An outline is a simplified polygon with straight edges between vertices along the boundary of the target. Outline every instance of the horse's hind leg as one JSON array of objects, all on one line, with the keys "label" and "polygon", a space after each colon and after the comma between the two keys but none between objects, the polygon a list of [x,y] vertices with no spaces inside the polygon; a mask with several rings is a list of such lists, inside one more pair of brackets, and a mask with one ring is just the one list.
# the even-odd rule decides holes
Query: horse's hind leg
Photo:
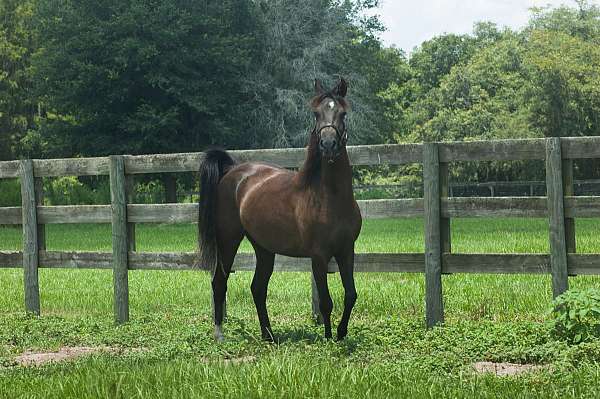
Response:
[{"label": "horse's hind leg", "polygon": [[230,231],[223,231],[219,232],[218,245],[219,263],[213,276],[212,283],[213,297],[214,335],[217,341],[222,342],[224,339],[222,328],[224,313],[224,306],[226,295],[228,280],[236,253],[243,238],[243,231],[241,228],[237,229],[227,229]]},{"label": "horse's hind leg", "polygon": [[251,290],[257,311],[260,325],[262,338],[269,341],[273,341],[274,339],[272,332],[267,310],[266,303],[268,284],[273,271],[275,255],[261,247],[252,241],[256,256],[257,263],[255,272],[251,286]]}]

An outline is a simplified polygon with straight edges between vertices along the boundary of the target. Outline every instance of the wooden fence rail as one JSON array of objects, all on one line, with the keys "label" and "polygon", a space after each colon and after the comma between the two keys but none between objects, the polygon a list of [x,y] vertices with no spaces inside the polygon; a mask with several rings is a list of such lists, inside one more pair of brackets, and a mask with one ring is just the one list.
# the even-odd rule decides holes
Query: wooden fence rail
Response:
[{"label": "wooden fence rail", "polygon": [[[442,275],[452,273],[510,273],[551,274],[554,297],[568,289],[568,275],[600,275],[600,254],[576,254],[575,218],[600,217],[600,196],[573,197],[573,159],[600,158],[600,137],[567,138],[364,146],[347,147],[353,165],[366,165],[422,163],[424,172],[424,198],[358,201],[364,218],[416,217],[424,219],[424,253],[408,254],[356,254],[356,268],[357,272],[406,272],[425,273],[426,291],[426,324],[433,326],[443,321]],[[115,320],[120,323],[129,320],[128,299],[128,270],[173,270],[198,269],[195,253],[140,253],[135,251],[135,223],[196,223],[198,216],[198,204],[131,204],[132,176],[136,174],[197,171],[203,157],[201,153],[132,156],[122,155],[109,157],[14,161],[0,162],[0,178],[20,178],[22,190],[22,207],[0,207],[0,224],[23,225],[23,251],[0,251],[0,268],[23,267],[26,311],[40,314],[38,268],[89,268],[112,269],[114,278],[114,306]],[[507,217],[548,218],[550,254],[452,254],[450,219],[466,217]],[[545,160],[547,197],[490,197],[448,198],[448,171],[454,161],[505,161],[530,159]],[[42,177],[108,175],[110,179],[111,205],[43,206]],[[112,223],[113,253],[46,251],[44,225],[55,223]],[[298,167],[304,159],[305,149],[232,151],[232,155],[240,161],[265,161],[288,167]],[[309,260],[276,256],[276,271],[310,271]],[[238,254],[233,270],[254,270],[254,256],[250,254]],[[333,261],[329,267],[331,273],[338,270]]]}]

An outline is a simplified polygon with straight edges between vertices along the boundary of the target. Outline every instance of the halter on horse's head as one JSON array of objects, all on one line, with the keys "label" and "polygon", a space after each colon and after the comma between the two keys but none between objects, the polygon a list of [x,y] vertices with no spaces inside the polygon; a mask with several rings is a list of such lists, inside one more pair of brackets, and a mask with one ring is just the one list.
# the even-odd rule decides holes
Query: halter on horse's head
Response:
[{"label": "halter on horse's head", "polygon": [[323,158],[327,159],[328,163],[333,163],[347,143],[348,135],[345,119],[346,113],[349,108],[348,104],[344,97],[347,91],[347,83],[342,77],[333,90],[325,90],[319,80],[315,80],[315,89],[316,95],[311,102],[311,107],[315,117],[316,123],[313,132],[317,137],[319,145],[319,150]]}]

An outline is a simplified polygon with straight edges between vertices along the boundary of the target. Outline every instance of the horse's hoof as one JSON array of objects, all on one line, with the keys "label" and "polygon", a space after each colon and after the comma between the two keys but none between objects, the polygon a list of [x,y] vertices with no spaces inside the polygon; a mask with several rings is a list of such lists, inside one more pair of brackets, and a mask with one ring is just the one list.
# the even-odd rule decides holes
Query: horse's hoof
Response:
[{"label": "horse's hoof", "polygon": [[267,331],[262,331],[261,336],[263,341],[271,343],[274,343],[275,341],[274,336],[271,330],[265,330]]},{"label": "horse's hoof", "polygon": [[225,341],[225,338],[223,334],[222,330],[220,326],[215,326],[214,337],[215,341],[219,343],[221,343]]},{"label": "horse's hoof", "polygon": [[347,335],[347,330],[342,330],[338,329],[337,334],[336,341],[339,341],[337,342],[344,340]]}]

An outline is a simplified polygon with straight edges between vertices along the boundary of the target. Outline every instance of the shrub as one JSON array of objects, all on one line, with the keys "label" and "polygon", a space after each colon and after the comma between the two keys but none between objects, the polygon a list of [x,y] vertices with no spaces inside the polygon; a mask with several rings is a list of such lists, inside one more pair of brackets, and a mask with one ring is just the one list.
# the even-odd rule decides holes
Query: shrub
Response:
[{"label": "shrub", "polygon": [[6,180],[0,180],[0,207],[4,207],[21,206],[21,201],[20,182],[16,179],[10,179]]},{"label": "shrub", "polygon": [[93,204],[105,204],[110,203],[110,189],[108,183],[100,183],[97,188],[93,189],[83,183],[73,176],[67,176],[47,181],[44,186],[46,202],[51,205],[70,205]]},{"label": "shrub", "polygon": [[135,197],[137,202],[142,203],[163,203],[165,194],[164,191],[164,187],[159,180],[152,180],[151,181],[138,183],[135,187]]},{"label": "shrub", "polygon": [[595,338],[600,338],[600,290],[596,289],[589,289],[585,290],[570,290],[557,297],[553,303],[553,308],[551,312],[551,318],[554,334],[560,339],[566,340],[573,344],[589,341]]}]

